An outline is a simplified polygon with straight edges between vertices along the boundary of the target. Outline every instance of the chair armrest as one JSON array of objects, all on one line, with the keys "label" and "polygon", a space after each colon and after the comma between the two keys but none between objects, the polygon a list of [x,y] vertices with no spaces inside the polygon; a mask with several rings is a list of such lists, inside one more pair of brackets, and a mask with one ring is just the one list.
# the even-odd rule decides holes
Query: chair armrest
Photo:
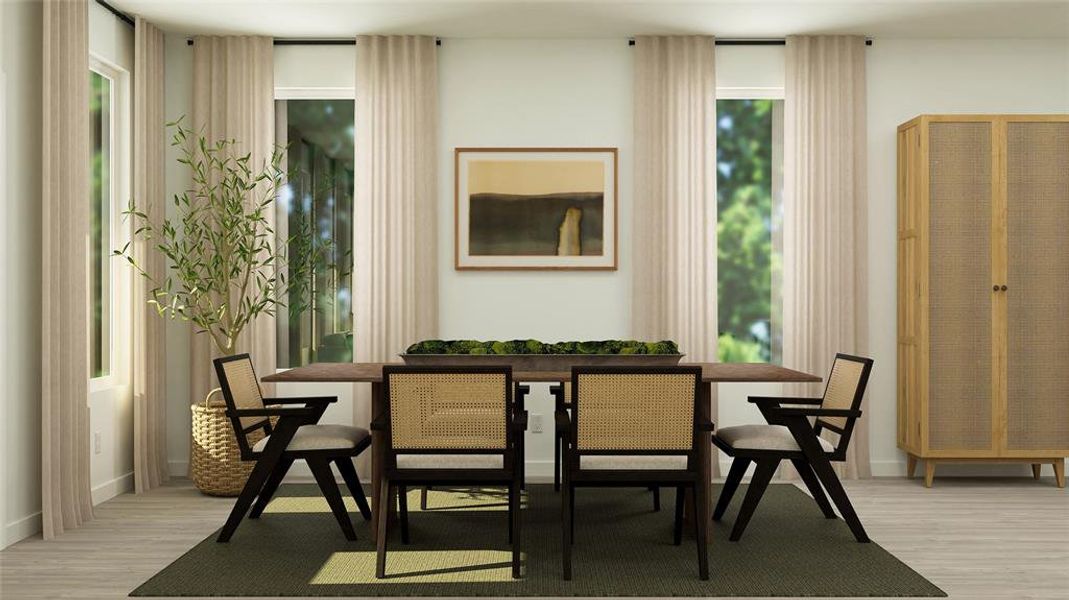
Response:
[{"label": "chair armrest", "polygon": [[571,428],[571,421],[566,411],[555,411],[555,424],[557,432],[568,432]]},{"label": "chair armrest", "polygon": [[318,417],[318,411],[310,407],[267,407],[263,408],[226,410],[227,416],[240,417],[285,417],[289,416],[298,417]]},{"label": "chair armrest", "polygon": [[777,416],[796,417],[834,417],[859,418],[862,414],[860,410],[842,409],[831,409],[800,407],[770,407],[770,413]]},{"label": "chair armrest", "polygon": [[761,405],[790,404],[802,404],[817,405],[822,404],[823,398],[786,397],[785,397],[749,396],[748,402]]},{"label": "chair armrest", "polygon": [[335,396],[319,396],[315,397],[298,397],[276,398],[264,398],[264,404],[280,404],[278,405],[291,404],[324,405],[334,403],[339,399]]},{"label": "chair armrest", "polygon": [[384,415],[380,415],[380,416],[372,420],[370,424],[370,429],[373,431],[389,431],[389,421]]},{"label": "chair armrest", "polygon": [[517,383],[515,385],[515,391],[517,396],[527,396],[530,392],[530,386],[525,384]]}]

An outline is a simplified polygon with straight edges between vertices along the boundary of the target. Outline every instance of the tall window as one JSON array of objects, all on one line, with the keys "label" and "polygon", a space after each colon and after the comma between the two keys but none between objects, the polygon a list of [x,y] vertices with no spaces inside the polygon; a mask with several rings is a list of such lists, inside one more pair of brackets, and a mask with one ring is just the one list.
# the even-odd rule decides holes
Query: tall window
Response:
[{"label": "tall window", "polygon": [[773,292],[779,287],[780,259],[776,251],[781,213],[777,208],[782,186],[782,100],[764,99],[726,99],[717,101],[718,277],[719,360],[727,362],[778,362],[779,342],[775,338],[780,309]]},{"label": "tall window", "polygon": [[294,243],[308,243],[298,238],[312,236],[329,243],[329,249],[316,264],[309,282],[294,287],[286,299],[287,307],[278,311],[277,355],[279,368],[300,366],[313,362],[350,362],[353,356],[352,277],[353,268],[352,237],[353,233],[354,105],[352,100],[302,100],[276,100],[276,134],[278,143],[287,148],[286,165],[288,180],[278,203],[277,228],[280,239],[291,239],[290,253],[295,253]]},{"label": "tall window", "polygon": [[113,79],[95,71],[90,71],[90,130],[91,152],[90,158],[91,184],[90,197],[91,211],[90,236],[90,345],[91,351],[90,374],[93,378],[107,376],[110,372],[111,339],[111,277],[109,259],[111,244],[111,230],[113,143]]}]

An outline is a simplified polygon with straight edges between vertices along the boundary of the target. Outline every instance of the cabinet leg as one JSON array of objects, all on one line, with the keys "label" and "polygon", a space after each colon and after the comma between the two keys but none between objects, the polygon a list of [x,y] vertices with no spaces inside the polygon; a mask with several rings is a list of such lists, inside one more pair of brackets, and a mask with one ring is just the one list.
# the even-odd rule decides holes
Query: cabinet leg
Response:
[{"label": "cabinet leg", "polygon": [[907,473],[906,475],[907,479],[912,479],[914,475],[917,463],[917,459],[914,455],[910,454],[907,457]]},{"label": "cabinet leg", "polygon": [[1034,463],[1031,465],[1033,477],[1037,480],[1040,479],[1041,474],[1042,464],[1040,463]]},{"label": "cabinet leg", "polygon": [[1054,468],[1056,483],[1059,488],[1066,488],[1065,462],[1064,459],[1057,459],[1053,464]]},{"label": "cabinet leg", "polygon": [[929,489],[932,485],[935,473],[935,462],[928,458],[925,462],[925,487]]}]

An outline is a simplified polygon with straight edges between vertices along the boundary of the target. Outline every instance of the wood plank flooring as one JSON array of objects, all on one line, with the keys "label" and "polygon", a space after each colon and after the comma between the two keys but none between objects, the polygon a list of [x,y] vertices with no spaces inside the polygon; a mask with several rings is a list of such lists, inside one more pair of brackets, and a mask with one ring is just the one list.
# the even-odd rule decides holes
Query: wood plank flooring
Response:
[{"label": "wood plank flooring", "polygon": [[[1000,479],[940,478],[930,490],[919,480],[881,479],[844,483],[871,538],[957,599],[1069,599],[1069,492],[1055,487],[1051,476],[1037,482],[1030,478]],[[51,543],[33,537],[0,552],[0,599],[13,600],[68,598],[93,599],[120,599],[220,526],[234,500],[201,496],[184,479],[140,496],[126,494],[97,507],[95,520]],[[711,560],[715,561],[715,547],[711,547]]]}]

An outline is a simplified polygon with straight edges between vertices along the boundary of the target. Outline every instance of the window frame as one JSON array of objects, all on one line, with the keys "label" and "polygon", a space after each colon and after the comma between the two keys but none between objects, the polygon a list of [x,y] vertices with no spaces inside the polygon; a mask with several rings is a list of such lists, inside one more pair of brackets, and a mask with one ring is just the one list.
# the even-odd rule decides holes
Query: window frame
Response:
[{"label": "window frame", "polygon": [[[109,80],[111,84],[109,141],[111,153],[109,164],[110,197],[108,201],[108,224],[109,248],[104,248],[103,259],[111,262],[111,249],[120,248],[131,239],[129,228],[123,224],[122,212],[127,208],[125,199],[130,199],[132,190],[131,147],[131,124],[130,73],[115,63],[91,52],[89,56],[89,70]],[[120,323],[116,317],[130,305],[124,301],[123,291],[129,289],[129,273],[114,263],[109,264],[107,288],[109,295],[104,337],[108,368],[107,374],[97,377],[89,373],[89,390],[91,394],[125,385],[125,372],[122,361],[125,354],[116,341],[124,339],[119,330]],[[93,240],[86,238],[87,250]],[[87,252],[87,262],[92,253]]]},{"label": "window frame", "polygon": [[[349,100],[355,103],[356,99],[355,87],[345,86],[275,86],[272,103],[282,100]],[[295,367],[282,367],[276,364],[276,372],[281,372]],[[279,133],[276,131],[273,143],[277,143]],[[351,312],[351,317],[355,323],[355,312]],[[350,301],[351,311],[356,302]],[[355,188],[353,194],[355,204]],[[354,147],[357,142],[354,138]]]}]

